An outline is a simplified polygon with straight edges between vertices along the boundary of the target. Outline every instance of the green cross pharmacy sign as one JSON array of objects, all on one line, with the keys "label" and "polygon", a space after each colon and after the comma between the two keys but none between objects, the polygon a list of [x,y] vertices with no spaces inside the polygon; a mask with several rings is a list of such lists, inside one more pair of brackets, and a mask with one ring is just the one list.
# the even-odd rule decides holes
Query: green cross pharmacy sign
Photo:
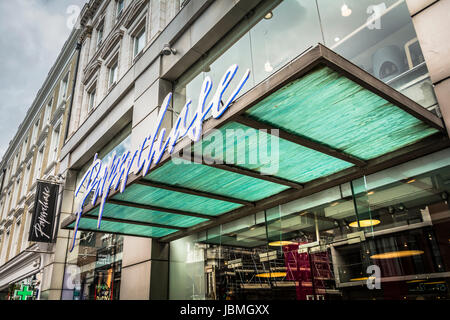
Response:
[{"label": "green cross pharmacy sign", "polygon": [[19,301],[20,300],[27,300],[27,297],[29,297],[33,296],[33,290],[29,290],[29,286],[27,285],[21,285],[21,289],[19,290],[15,290],[14,294],[14,298],[16,297],[20,297]]}]

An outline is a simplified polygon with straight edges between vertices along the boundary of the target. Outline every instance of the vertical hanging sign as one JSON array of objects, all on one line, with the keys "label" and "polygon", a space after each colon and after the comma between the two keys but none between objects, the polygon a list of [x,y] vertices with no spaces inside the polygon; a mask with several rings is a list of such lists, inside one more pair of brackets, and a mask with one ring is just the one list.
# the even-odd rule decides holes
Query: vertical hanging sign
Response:
[{"label": "vertical hanging sign", "polygon": [[38,181],[33,215],[29,233],[29,241],[38,242],[51,243],[53,240],[54,226],[55,216],[56,214],[59,185],[41,181]]}]

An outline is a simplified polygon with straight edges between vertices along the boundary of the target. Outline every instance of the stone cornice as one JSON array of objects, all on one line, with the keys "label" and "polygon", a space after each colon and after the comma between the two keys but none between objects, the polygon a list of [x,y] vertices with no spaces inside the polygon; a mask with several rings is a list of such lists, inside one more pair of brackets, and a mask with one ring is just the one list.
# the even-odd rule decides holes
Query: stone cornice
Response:
[{"label": "stone cornice", "polygon": [[12,214],[10,215],[8,215],[6,219],[5,225],[5,229],[8,230],[8,228],[12,225],[14,217]]},{"label": "stone cornice", "polygon": [[101,58],[104,59],[108,56],[108,54],[112,51],[122,38],[124,34],[124,31],[120,29],[119,29],[112,34],[107,41],[106,41],[101,53]]},{"label": "stone cornice", "polygon": [[16,219],[23,214],[24,210],[24,204],[20,204],[22,205],[19,205],[16,209],[14,213],[14,216]]},{"label": "stone cornice", "polygon": [[133,2],[130,6],[129,4],[129,9],[124,13],[125,18],[123,24],[126,28],[130,28],[130,27],[134,21],[134,20],[138,14],[140,14],[144,6],[147,4],[148,0],[138,0]]},{"label": "stone cornice", "polygon": [[22,174],[23,168],[23,163],[21,163],[18,167],[15,174],[16,177],[20,176],[21,172]]},{"label": "stone cornice", "polygon": [[84,76],[82,80],[83,84],[87,84],[92,77],[102,65],[102,61],[100,60],[93,60],[87,67],[84,72]]},{"label": "stone cornice", "polygon": [[11,187],[15,180],[15,176],[11,176],[11,177],[8,183],[5,188],[5,189],[9,189]]},{"label": "stone cornice", "polygon": [[90,38],[92,34],[92,26],[85,26],[81,35],[80,36],[79,40],[82,44],[86,39],[86,38]]}]

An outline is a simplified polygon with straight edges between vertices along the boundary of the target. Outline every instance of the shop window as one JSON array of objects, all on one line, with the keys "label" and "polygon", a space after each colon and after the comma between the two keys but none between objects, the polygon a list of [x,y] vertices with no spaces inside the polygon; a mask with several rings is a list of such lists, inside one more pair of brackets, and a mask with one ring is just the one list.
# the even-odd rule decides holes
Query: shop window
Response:
[{"label": "shop window", "polygon": [[[259,299],[340,300],[355,299],[391,299],[398,300],[449,299],[450,252],[448,230],[450,226],[450,207],[449,203],[450,183],[450,149],[440,152],[337,186],[207,230],[172,242],[170,246],[170,299],[237,299],[246,300]],[[369,268],[379,268],[381,288],[371,290],[366,283],[370,279]]]},{"label": "shop window", "polygon": [[324,39],[324,44],[360,67],[422,105],[427,108],[433,108],[437,103],[424,59],[406,2],[401,0],[390,0],[379,3],[368,0],[348,0],[344,4],[338,1],[322,0],[316,0],[320,14]]},{"label": "shop window", "polygon": [[[196,100],[203,81],[206,76],[212,77],[214,89],[226,70],[233,64],[238,64],[241,74],[247,69],[251,69],[251,77],[241,92],[241,95],[271,75],[308,48],[321,41],[320,27],[316,5],[313,1],[305,1],[284,1],[275,8],[269,3],[260,8],[246,21],[235,27],[235,30],[222,40],[214,47],[195,65],[183,76],[176,83],[174,96],[175,110],[179,112],[186,102],[187,98],[193,99],[193,105],[196,105]],[[241,79],[237,75],[230,85],[233,89]],[[224,101],[229,97],[230,91],[224,95]]]},{"label": "shop window", "polygon": [[76,246],[73,253],[67,258],[66,279],[69,275],[72,279],[76,279],[71,287],[67,287],[67,282],[64,283],[63,300],[118,300],[120,296],[120,286],[123,244],[123,236],[93,232],[81,232]]},{"label": "shop window", "polygon": [[[353,0],[343,3],[331,0],[309,1],[305,0],[291,1],[282,1],[276,8],[273,4],[263,4],[250,16],[238,25],[225,37],[221,40],[182,76],[175,82],[174,99],[174,110],[180,112],[187,99],[191,97],[194,106],[203,81],[206,76],[210,76],[215,86],[230,65],[237,63],[242,73],[247,68],[252,71],[251,76],[241,94],[267,78],[310,48],[321,42],[347,59],[430,110],[434,110],[437,104],[433,89],[407,6],[405,1],[390,0],[379,4],[374,4],[369,0]],[[235,83],[241,79],[236,76]]]}]

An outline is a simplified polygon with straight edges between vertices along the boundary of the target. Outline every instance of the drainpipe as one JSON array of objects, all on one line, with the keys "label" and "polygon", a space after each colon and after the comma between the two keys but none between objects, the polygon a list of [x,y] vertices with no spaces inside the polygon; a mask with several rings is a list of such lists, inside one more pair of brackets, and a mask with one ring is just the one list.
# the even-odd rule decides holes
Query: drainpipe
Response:
[{"label": "drainpipe", "polygon": [[0,194],[2,193],[3,189],[4,183],[6,172],[6,168],[4,168],[3,170],[2,168],[3,175],[2,173],[2,178],[0,188]]},{"label": "drainpipe", "polygon": [[82,45],[79,41],[76,46],[76,51],[78,52],[76,65],[72,89],[71,99],[67,121],[64,139],[64,143],[65,142],[68,136],[70,123],[74,98],[75,91],[77,80],[79,64],[80,60],[81,50]]}]

